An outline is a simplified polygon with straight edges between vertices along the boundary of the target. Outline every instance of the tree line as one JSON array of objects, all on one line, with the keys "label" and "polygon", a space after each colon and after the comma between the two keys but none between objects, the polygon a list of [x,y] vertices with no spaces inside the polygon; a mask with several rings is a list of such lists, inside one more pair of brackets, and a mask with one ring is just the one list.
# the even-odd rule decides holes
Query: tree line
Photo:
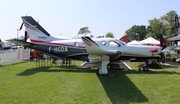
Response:
[{"label": "tree line", "polygon": [[[129,40],[142,40],[149,37],[152,37],[156,39],[159,39],[159,35],[161,34],[167,37],[168,38],[170,38],[178,35],[178,29],[176,25],[175,27],[175,23],[176,19],[175,18],[176,16],[178,21],[178,19],[179,17],[176,11],[172,10],[170,11],[164,15],[159,18],[153,18],[155,19],[148,20],[149,24],[148,26],[144,25],[134,25],[130,28],[125,31],[125,33],[129,36]],[[85,33],[88,32],[92,32],[90,31],[89,31],[89,27],[85,26],[87,27],[84,27],[80,28],[80,29],[78,33],[79,34]],[[107,34],[100,36],[102,35],[95,37],[98,38],[107,37],[114,38],[114,34],[111,32],[110,32],[106,33]],[[176,22],[178,23],[179,26],[179,21]]]},{"label": "tree line", "polygon": [[151,20],[148,20],[149,24],[148,26],[142,25],[135,25],[133,26],[129,29],[125,31],[128,36],[129,36],[130,40],[142,40],[149,37],[152,37],[156,39],[159,39],[159,35],[161,34],[165,36],[167,37],[165,38],[170,38],[178,35],[178,29],[175,25],[175,17],[176,17],[180,18],[179,17],[176,11],[172,10],[173,11],[170,11],[164,15],[159,18],[155,18]]},{"label": "tree line", "polygon": [[[90,28],[86,26],[86,27],[79,28],[81,29],[78,31],[78,34],[83,34],[90,33],[92,32],[88,29]],[[109,32],[104,35],[100,35],[95,38],[105,38],[109,37],[110,38],[114,38],[114,34],[111,32]],[[92,35],[92,37],[93,37],[93,36]]]}]

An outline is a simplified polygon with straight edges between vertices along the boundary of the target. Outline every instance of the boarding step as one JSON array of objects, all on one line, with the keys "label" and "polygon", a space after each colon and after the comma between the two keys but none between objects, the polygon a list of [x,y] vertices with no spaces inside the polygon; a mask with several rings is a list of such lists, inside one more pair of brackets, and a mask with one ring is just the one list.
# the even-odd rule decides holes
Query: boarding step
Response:
[{"label": "boarding step", "polygon": [[125,62],[121,61],[116,61],[118,62],[110,62],[107,66],[112,69],[122,69],[120,70],[127,69],[131,69]]},{"label": "boarding step", "polygon": [[[127,64],[125,62],[119,61],[121,62],[117,61],[119,62],[110,62],[107,66],[108,68],[113,69],[130,69],[129,65],[128,67]],[[86,62],[84,63],[80,66],[76,67],[80,69],[85,69],[98,68],[100,67],[100,63],[94,63]]]},{"label": "boarding step", "polygon": [[98,68],[100,67],[100,63],[96,63],[84,62],[82,65],[77,67],[79,69],[85,69]]}]

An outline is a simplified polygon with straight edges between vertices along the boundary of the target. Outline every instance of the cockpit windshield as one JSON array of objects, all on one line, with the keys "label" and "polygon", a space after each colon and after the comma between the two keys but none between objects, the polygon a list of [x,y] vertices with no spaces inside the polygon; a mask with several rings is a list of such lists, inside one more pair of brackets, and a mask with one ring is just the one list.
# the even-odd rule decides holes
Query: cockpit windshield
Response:
[{"label": "cockpit windshield", "polygon": [[115,41],[121,45],[126,45],[126,43],[120,40],[116,39]]}]

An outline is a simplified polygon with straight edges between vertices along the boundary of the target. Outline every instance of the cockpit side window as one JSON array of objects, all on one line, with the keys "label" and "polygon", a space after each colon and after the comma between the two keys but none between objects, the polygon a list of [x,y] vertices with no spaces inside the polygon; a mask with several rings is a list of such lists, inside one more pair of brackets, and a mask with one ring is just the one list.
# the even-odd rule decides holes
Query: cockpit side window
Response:
[{"label": "cockpit side window", "polygon": [[106,45],[106,41],[101,41],[101,43],[104,47]]},{"label": "cockpit side window", "polygon": [[109,45],[113,47],[119,47],[122,46],[118,43],[114,41],[109,41]]}]

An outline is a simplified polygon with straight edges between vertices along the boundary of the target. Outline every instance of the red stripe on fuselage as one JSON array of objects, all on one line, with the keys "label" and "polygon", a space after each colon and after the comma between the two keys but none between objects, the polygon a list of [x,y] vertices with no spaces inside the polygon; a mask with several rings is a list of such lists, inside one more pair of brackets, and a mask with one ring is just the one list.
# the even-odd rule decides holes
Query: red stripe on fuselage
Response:
[{"label": "red stripe on fuselage", "polygon": [[41,32],[39,31],[35,28],[26,24],[25,25],[24,23],[25,27],[37,32]]},{"label": "red stripe on fuselage", "polygon": [[76,46],[68,44],[56,43],[44,41],[34,40],[31,39],[32,44],[33,43],[44,44],[49,45],[62,46],[70,47],[75,48],[85,48],[85,46]]}]

